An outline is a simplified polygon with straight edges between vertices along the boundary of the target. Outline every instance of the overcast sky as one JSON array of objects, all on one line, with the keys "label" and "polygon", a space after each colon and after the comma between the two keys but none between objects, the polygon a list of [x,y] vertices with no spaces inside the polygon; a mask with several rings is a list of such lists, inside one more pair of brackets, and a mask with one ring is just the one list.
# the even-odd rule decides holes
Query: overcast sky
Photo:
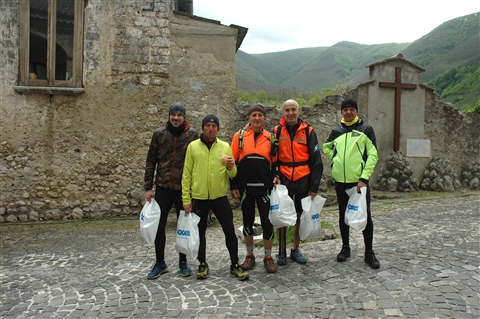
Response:
[{"label": "overcast sky", "polygon": [[302,0],[195,0],[193,9],[196,16],[219,21],[224,25],[235,24],[249,29],[240,49],[250,54],[282,51],[299,48],[326,46],[331,46],[344,40],[361,44],[405,43],[417,40],[445,22],[458,17],[480,12],[480,0],[452,0],[448,1],[428,0],[402,0],[396,1],[374,0]]}]

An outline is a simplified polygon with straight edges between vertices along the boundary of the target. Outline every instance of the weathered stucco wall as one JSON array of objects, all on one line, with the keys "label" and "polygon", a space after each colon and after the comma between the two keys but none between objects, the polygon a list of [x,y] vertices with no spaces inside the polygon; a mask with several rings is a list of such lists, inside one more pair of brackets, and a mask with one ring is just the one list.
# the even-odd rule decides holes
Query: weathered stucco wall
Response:
[{"label": "weathered stucco wall", "polygon": [[[371,81],[368,82],[368,97],[367,101],[368,109],[368,122],[375,128],[380,128],[376,135],[379,154],[379,158],[385,158],[391,154],[394,150],[395,120],[395,104],[396,90],[392,88],[379,87],[381,82],[392,83],[396,82],[396,68],[400,68],[400,76],[402,84],[412,84],[417,85],[416,89],[401,89],[400,118],[399,150],[402,154],[407,155],[407,139],[425,140],[425,136],[424,132],[425,98],[427,88],[419,85],[420,70],[417,66],[402,58],[388,60],[384,63],[376,63],[370,70]],[[425,166],[429,163],[429,158],[410,157],[409,159],[417,164],[413,166],[413,173],[416,178],[420,178]],[[373,176],[373,180],[377,179],[380,170],[376,170]]]},{"label": "weathered stucco wall", "polygon": [[192,125],[199,127],[204,116],[209,113],[216,113],[222,123],[222,129],[218,134],[225,139],[230,123],[225,116],[234,105],[235,87],[235,64],[236,42],[236,29],[213,23],[207,23],[203,20],[193,19],[183,15],[176,15],[171,19],[170,28],[171,50],[170,63],[171,67],[170,78],[170,91],[165,97],[165,105],[170,105],[171,96],[177,96],[188,107],[187,118]]}]

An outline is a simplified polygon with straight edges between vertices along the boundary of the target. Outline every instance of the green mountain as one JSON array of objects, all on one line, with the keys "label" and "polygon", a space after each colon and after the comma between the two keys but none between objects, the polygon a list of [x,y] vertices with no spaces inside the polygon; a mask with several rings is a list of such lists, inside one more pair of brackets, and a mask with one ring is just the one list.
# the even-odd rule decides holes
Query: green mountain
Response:
[{"label": "green mountain", "polygon": [[236,54],[237,87],[243,90],[257,92],[261,90],[274,93],[283,92],[315,92],[333,87],[339,84],[347,84],[352,87],[368,79],[368,65],[400,53],[406,58],[425,69],[425,72],[421,73],[420,80],[432,87],[446,100],[459,106],[464,105],[474,106],[480,98],[480,12],[447,21],[421,38],[411,43],[393,43],[370,45],[365,45],[349,42],[340,42],[330,47],[305,48],[264,54],[248,54],[240,50]]}]

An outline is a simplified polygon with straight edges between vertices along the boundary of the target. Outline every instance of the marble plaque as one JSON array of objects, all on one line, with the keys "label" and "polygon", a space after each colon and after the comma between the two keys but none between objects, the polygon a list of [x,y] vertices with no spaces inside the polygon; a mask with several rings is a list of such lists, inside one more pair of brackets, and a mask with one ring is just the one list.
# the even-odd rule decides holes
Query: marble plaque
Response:
[{"label": "marble plaque", "polygon": [[431,149],[430,140],[408,139],[407,140],[407,157],[425,157],[429,158],[431,155]]}]

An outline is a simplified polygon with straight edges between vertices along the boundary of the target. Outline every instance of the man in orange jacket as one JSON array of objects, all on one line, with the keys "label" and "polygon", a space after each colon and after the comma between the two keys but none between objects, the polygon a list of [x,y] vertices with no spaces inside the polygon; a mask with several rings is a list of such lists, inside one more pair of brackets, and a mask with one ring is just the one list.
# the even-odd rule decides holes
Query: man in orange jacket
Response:
[{"label": "man in orange jacket", "polygon": [[[278,122],[281,123],[272,130],[278,136],[278,153],[274,165],[276,171],[276,175],[274,179],[274,184],[284,184],[287,188],[290,196],[294,201],[297,214],[297,221],[294,227],[294,235],[293,246],[290,254],[290,258],[300,264],[304,264],[308,261],[301,253],[299,248],[300,242],[299,227],[300,229],[300,217],[302,213],[301,199],[308,196],[316,197],[323,171],[323,166],[320,151],[316,134],[313,128],[299,117],[300,112],[300,108],[298,104],[295,100],[289,99],[284,102],[282,109],[283,118]],[[279,265],[286,265],[286,227],[278,228],[279,252],[277,263]]]},{"label": "man in orange jacket", "polygon": [[266,111],[263,105],[259,104],[255,104],[249,107],[248,114],[249,129],[243,129],[235,133],[231,144],[232,154],[236,161],[238,173],[236,177],[231,180],[230,187],[233,198],[240,200],[243,218],[243,233],[245,240],[247,252],[246,258],[241,267],[245,270],[251,270],[255,265],[254,243],[253,237],[254,233],[255,206],[258,207],[263,233],[263,237],[265,253],[263,261],[265,269],[269,274],[278,271],[271,254],[274,236],[273,227],[269,219],[270,198],[269,197],[273,184],[272,157],[275,153],[276,145],[272,143],[272,136],[264,127],[266,119]]}]

